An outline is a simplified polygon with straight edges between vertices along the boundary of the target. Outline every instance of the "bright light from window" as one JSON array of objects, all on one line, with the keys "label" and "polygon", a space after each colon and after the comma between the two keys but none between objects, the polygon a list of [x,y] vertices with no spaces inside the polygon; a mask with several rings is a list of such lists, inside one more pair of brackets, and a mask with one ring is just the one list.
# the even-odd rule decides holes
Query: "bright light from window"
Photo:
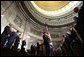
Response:
[{"label": "bright light from window", "polygon": [[1,15],[2,18],[4,15]]}]

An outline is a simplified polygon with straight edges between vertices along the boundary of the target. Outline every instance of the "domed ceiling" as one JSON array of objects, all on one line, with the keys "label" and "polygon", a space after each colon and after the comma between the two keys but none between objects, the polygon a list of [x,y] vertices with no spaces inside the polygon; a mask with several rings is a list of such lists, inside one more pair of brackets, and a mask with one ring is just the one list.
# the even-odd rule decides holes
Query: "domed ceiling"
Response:
[{"label": "domed ceiling", "polygon": [[48,11],[53,11],[58,10],[65,6],[70,2],[68,1],[34,1],[35,4],[42,9]]},{"label": "domed ceiling", "polygon": [[55,27],[55,28],[59,27],[63,27],[71,24],[74,23],[73,16],[74,16],[74,12],[73,9],[81,4],[81,1],[23,1],[25,2],[21,2],[21,5],[26,14],[24,15],[28,15],[30,18],[31,19],[33,20],[32,23],[36,22],[36,23],[41,25],[44,26],[46,22],[47,26],[51,27]]},{"label": "domed ceiling", "polygon": [[22,16],[25,16],[28,21],[29,19],[29,23],[30,22],[36,26],[38,27],[40,24],[40,27],[45,25],[46,23],[48,27],[55,28],[62,27],[73,24],[74,22],[73,18],[75,13],[74,12],[73,10],[74,8],[79,6],[80,4],[81,6],[82,1],[25,1],[17,3],[19,9],[20,7],[21,11],[24,15]]},{"label": "domed ceiling", "polygon": [[68,13],[73,10],[74,7],[79,6],[77,5],[81,2],[77,1],[31,1],[32,4],[36,9],[37,10],[41,13],[47,16],[51,16],[55,17],[63,15],[67,13]]}]

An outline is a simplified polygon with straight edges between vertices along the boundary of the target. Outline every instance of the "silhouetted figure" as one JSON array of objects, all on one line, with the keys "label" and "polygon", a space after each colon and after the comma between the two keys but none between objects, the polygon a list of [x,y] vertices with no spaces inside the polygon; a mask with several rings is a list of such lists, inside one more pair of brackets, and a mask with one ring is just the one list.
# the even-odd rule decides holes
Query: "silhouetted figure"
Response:
[{"label": "silhouetted figure", "polygon": [[33,45],[31,45],[31,55],[34,56],[37,54],[35,53],[36,51],[36,47]]},{"label": "silhouetted figure", "polygon": [[46,56],[49,56],[50,54],[50,49],[49,40],[47,36],[45,35],[43,35],[44,43],[46,52]]},{"label": "silhouetted figure", "polygon": [[12,48],[12,45],[16,39],[17,35],[18,36],[16,32],[11,32],[10,37],[9,36],[8,41],[6,45],[7,48]]},{"label": "silhouetted figure", "polygon": [[6,42],[8,38],[9,36],[10,38],[10,35],[11,31],[9,26],[6,26],[4,29],[3,33],[1,35],[1,47],[4,47],[4,45]]},{"label": "silhouetted figure", "polygon": [[37,56],[39,56],[39,52],[40,46],[38,42],[37,43]]},{"label": "silhouetted figure", "polygon": [[24,47],[26,44],[25,40],[23,40],[22,43],[21,50],[19,52],[19,56],[28,56],[26,52]]},{"label": "silhouetted figure", "polygon": [[66,33],[65,42],[64,42],[66,47],[65,48],[68,56],[72,56],[73,54],[73,53],[70,47],[71,45],[71,43],[73,39],[71,36],[71,33]]},{"label": "silhouetted figure", "polygon": [[19,31],[17,31],[17,35],[18,33],[19,35],[16,37],[16,39],[14,43],[14,48],[17,49],[19,45],[20,40],[19,36],[20,34],[19,33]]}]

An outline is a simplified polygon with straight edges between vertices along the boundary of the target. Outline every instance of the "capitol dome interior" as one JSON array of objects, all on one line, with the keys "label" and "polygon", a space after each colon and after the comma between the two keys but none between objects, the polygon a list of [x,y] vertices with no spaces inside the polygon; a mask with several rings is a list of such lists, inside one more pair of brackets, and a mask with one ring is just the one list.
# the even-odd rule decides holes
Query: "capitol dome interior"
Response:
[{"label": "capitol dome interior", "polygon": [[[1,1],[1,49],[2,47],[1,54],[3,56],[83,56],[83,24],[83,1]],[[45,45],[44,40],[45,42],[43,35],[48,32],[49,34],[47,37],[49,39],[48,37],[50,34],[50,39],[51,41]],[[10,27],[10,31],[12,31],[8,33],[8,30],[6,33],[8,35],[5,35],[5,31],[6,26]],[[47,27],[48,31],[44,33],[44,28]],[[15,38],[19,38],[19,40],[15,40],[17,39]],[[23,45],[23,44],[24,41],[26,44]],[[24,51],[21,49],[24,48]],[[18,33],[17,35],[17,31],[19,31]],[[15,33],[14,35],[11,33]],[[38,42],[39,44],[38,46],[37,44]],[[16,44],[16,46],[15,47],[15,42]],[[52,43],[53,44],[49,44],[50,43]],[[16,35],[18,36],[13,36]],[[22,45],[24,46],[23,48]],[[16,41],[20,41],[18,42]],[[18,47],[17,44],[18,43]],[[39,45],[39,49],[38,48]]]}]

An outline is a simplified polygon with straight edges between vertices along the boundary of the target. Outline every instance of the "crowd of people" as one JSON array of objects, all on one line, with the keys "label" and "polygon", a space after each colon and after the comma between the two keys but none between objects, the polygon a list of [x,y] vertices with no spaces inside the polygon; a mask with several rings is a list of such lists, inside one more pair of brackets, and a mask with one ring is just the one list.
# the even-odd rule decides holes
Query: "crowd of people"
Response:
[{"label": "crowd of people", "polygon": [[[1,48],[2,48],[2,51],[1,51],[2,52],[1,55],[4,55],[5,54],[5,57],[6,55],[11,55],[11,56],[13,55],[13,56],[18,55],[18,56],[27,56],[27,55],[32,55],[33,57],[35,55],[41,56],[42,54],[48,56],[49,55],[51,56],[51,53],[50,52],[51,52],[51,47],[53,46],[50,44],[51,43],[51,39],[50,39],[51,37],[50,37],[50,33],[46,29],[49,29],[46,26],[45,31],[43,32],[43,40],[44,42],[42,44],[40,44],[37,42],[37,46],[34,45],[31,45],[31,49],[30,50],[28,50],[28,52],[25,51],[25,47],[24,47],[26,44],[25,40],[22,41],[21,50],[18,49],[18,46],[20,44],[19,31],[16,32],[14,30],[13,31],[11,25],[9,24],[9,26],[7,26],[4,28],[4,31],[2,32],[2,34],[1,34]],[[42,50],[45,49],[45,51]],[[45,52],[45,53],[44,52]],[[43,53],[44,53],[44,54]]]},{"label": "crowd of people", "polygon": [[[81,11],[82,11],[82,7],[79,12],[78,11],[76,7],[76,10],[73,10],[78,13],[79,13],[79,17],[74,17],[75,19],[74,20],[76,21],[76,25],[72,27],[69,31],[70,32],[66,32],[66,34],[62,36],[64,37],[62,42],[58,48],[54,49],[53,46],[51,36],[49,30],[48,32],[48,27],[46,26],[43,32],[43,43],[41,44],[40,45],[37,41],[37,46],[33,45],[30,46],[32,47],[28,50],[26,52],[24,47],[26,44],[25,40],[22,41],[21,49],[19,51],[18,46],[20,43],[19,31],[16,32],[11,29],[11,26],[6,26],[4,29],[4,30],[1,35],[1,49],[2,47],[1,51],[1,55],[4,56],[79,56],[83,55],[83,50],[82,52],[83,46],[83,41],[82,40],[83,36],[83,32],[81,31],[83,31],[82,27],[83,29],[83,24],[81,20],[83,19],[81,18],[83,14]],[[82,25],[79,25],[80,24]]]}]

